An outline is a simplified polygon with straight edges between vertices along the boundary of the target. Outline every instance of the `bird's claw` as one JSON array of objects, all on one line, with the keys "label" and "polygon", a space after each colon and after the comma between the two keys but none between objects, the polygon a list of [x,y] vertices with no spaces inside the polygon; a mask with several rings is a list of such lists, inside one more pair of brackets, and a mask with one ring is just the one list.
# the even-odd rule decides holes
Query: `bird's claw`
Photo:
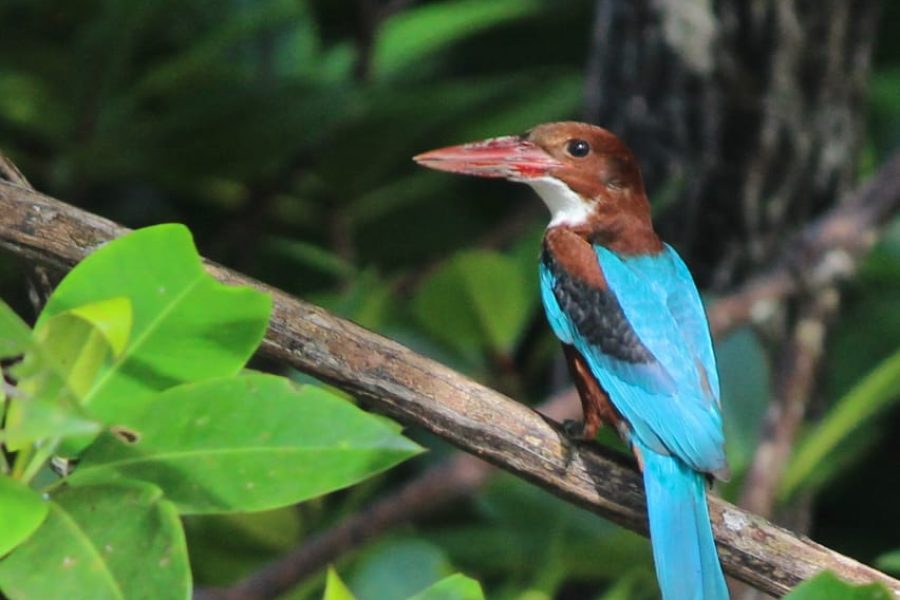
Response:
[{"label": "bird's claw", "polygon": [[584,440],[585,427],[583,422],[581,421],[570,419],[563,420],[562,426],[563,430],[567,437],[579,440]]}]

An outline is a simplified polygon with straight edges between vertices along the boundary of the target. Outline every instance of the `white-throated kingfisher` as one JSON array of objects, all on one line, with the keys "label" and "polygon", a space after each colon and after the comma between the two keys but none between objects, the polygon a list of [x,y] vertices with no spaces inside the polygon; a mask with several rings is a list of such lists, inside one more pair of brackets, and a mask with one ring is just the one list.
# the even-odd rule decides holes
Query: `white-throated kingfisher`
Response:
[{"label": "white-throated kingfisher", "polygon": [[593,440],[602,422],[612,425],[635,453],[643,475],[657,578],[665,600],[727,600],[728,592],[711,531],[706,496],[707,477],[727,478],[718,376],[706,316],[694,281],[680,256],[656,235],[636,158],[620,139],[605,129],[582,123],[562,122],[539,125],[521,136],[507,136],[430,151],[414,157],[419,164],[438,170],[526,183],[536,191],[551,212],[540,261],[540,288],[547,319],[561,343],[583,406],[585,437]]}]

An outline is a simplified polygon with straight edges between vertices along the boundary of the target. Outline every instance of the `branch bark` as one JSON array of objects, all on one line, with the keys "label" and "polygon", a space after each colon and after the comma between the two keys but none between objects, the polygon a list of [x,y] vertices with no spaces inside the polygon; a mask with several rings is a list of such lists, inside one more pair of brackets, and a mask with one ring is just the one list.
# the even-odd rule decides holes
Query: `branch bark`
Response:
[{"label": "branch bark", "polygon": [[[707,309],[715,339],[724,337],[734,329],[750,321],[761,320],[773,312],[773,306],[802,290],[815,294],[821,289],[831,290],[841,279],[850,275],[856,262],[864,255],[876,238],[875,231],[900,206],[900,158],[890,161],[846,204],[830,212],[811,224],[784,249],[782,258],[776,266],[758,275],[736,291],[715,300]],[[227,589],[207,589],[196,592],[195,600],[244,600],[254,598],[271,598],[337,559],[393,527],[414,520],[439,506],[471,494],[489,477],[492,469],[483,462],[466,455],[460,455],[424,474],[403,488],[378,500],[370,507],[307,541],[301,546]],[[793,410],[794,419],[780,427],[773,425],[780,433],[776,450],[763,454],[781,457],[802,418],[803,410]],[[558,398],[537,409],[557,421],[565,417],[554,409],[562,404]],[[806,382],[812,371],[811,357],[803,345],[803,358],[787,362],[805,364]],[[768,499],[771,485],[761,484],[759,493]],[[772,503],[768,500],[764,509],[755,511],[767,515]],[[572,397],[575,388],[570,388],[559,395]],[[758,486],[747,484],[747,494]],[[790,370],[781,379],[794,380],[798,377],[788,377]],[[812,279],[803,273],[819,274]],[[796,344],[809,341],[807,335]],[[577,400],[568,403],[577,407]]]},{"label": "branch bark", "polygon": [[[250,285],[273,294],[275,310],[261,352],[329,382],[368,401],[373,406],[407,424],[423,427],[466,451],[541,486],[563,498],[629,528],[646,533],[647,527],[640,474],[618,453],[568,440],[558,425],[526,407],[396,343],[289,295],[215,264],[207,263],[208,270],[225,283]],[[722,561],[728,573],[768,593],[782,594],[801,581],[827,568],[854,582],[881,581],[900,598],[900,581],[804,538],[799,537],[718,498],[710,498],[710,511]],[[127,232],[127,228],[27,189],[0,181],[0,247],[46,266],[66,270],[101,244]]]}]

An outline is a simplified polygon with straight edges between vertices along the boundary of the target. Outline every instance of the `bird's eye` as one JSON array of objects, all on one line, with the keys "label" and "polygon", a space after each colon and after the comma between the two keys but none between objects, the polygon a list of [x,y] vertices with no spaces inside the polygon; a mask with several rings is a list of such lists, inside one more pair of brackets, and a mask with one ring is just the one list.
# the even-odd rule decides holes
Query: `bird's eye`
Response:
[{"label": "bird's eye", "polygon": [[566,148],[568,153],[572,156],[580,158],[588,155],[591,150],[590,144],[586,141],[581,139],[573,139],[568,141]]}]

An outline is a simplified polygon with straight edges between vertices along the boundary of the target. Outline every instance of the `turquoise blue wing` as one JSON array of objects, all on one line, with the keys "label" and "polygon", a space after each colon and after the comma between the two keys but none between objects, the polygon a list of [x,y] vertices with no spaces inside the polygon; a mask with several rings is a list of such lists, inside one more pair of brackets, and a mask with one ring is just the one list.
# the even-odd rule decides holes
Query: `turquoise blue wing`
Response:
[{"label": "turquoise blue wing", "polygon": [[[705,386],[701,374],[706,368],[703,356],[694,351],[694,334],[685,334],[669,305],[669,293],[666,288],[679,280],[677,267],[668,253],[625,261],[602,247],[596,247],[598,260],[617,305],[611,309],[621,310],[626,324],[647,351],[648,357],[638,360],[626,360],[596,343],[597,336],[586,330],[583,322],[569,301],[565,310],[561,307],[559,281],[552,270],[542,263],[541,284],[545,310],[554,332],[565,343],[573,344],[586,360],[593,373],[642,445],[662,454],[673,453],[697,471],[720,472],[726,468],[723,448],[724,442],[717,396],[712,393],[712,382]],[[680,317],[682,312],[689,314],[681,304],[690,304],[676,297],[675,305]],[[621,320],[608,320],[610,327],[621,329]]]},{"label": "turquoise blue wing", "polygon": [[699,292],[687,267],[675,250],[666,244],[664,251],[671,265],[671,280],[667,288],[667,305],[692,352],[699,360],[702,365],[712,393],[718,403],[720,399],[720,391],[719,380],[707,316]]}]

